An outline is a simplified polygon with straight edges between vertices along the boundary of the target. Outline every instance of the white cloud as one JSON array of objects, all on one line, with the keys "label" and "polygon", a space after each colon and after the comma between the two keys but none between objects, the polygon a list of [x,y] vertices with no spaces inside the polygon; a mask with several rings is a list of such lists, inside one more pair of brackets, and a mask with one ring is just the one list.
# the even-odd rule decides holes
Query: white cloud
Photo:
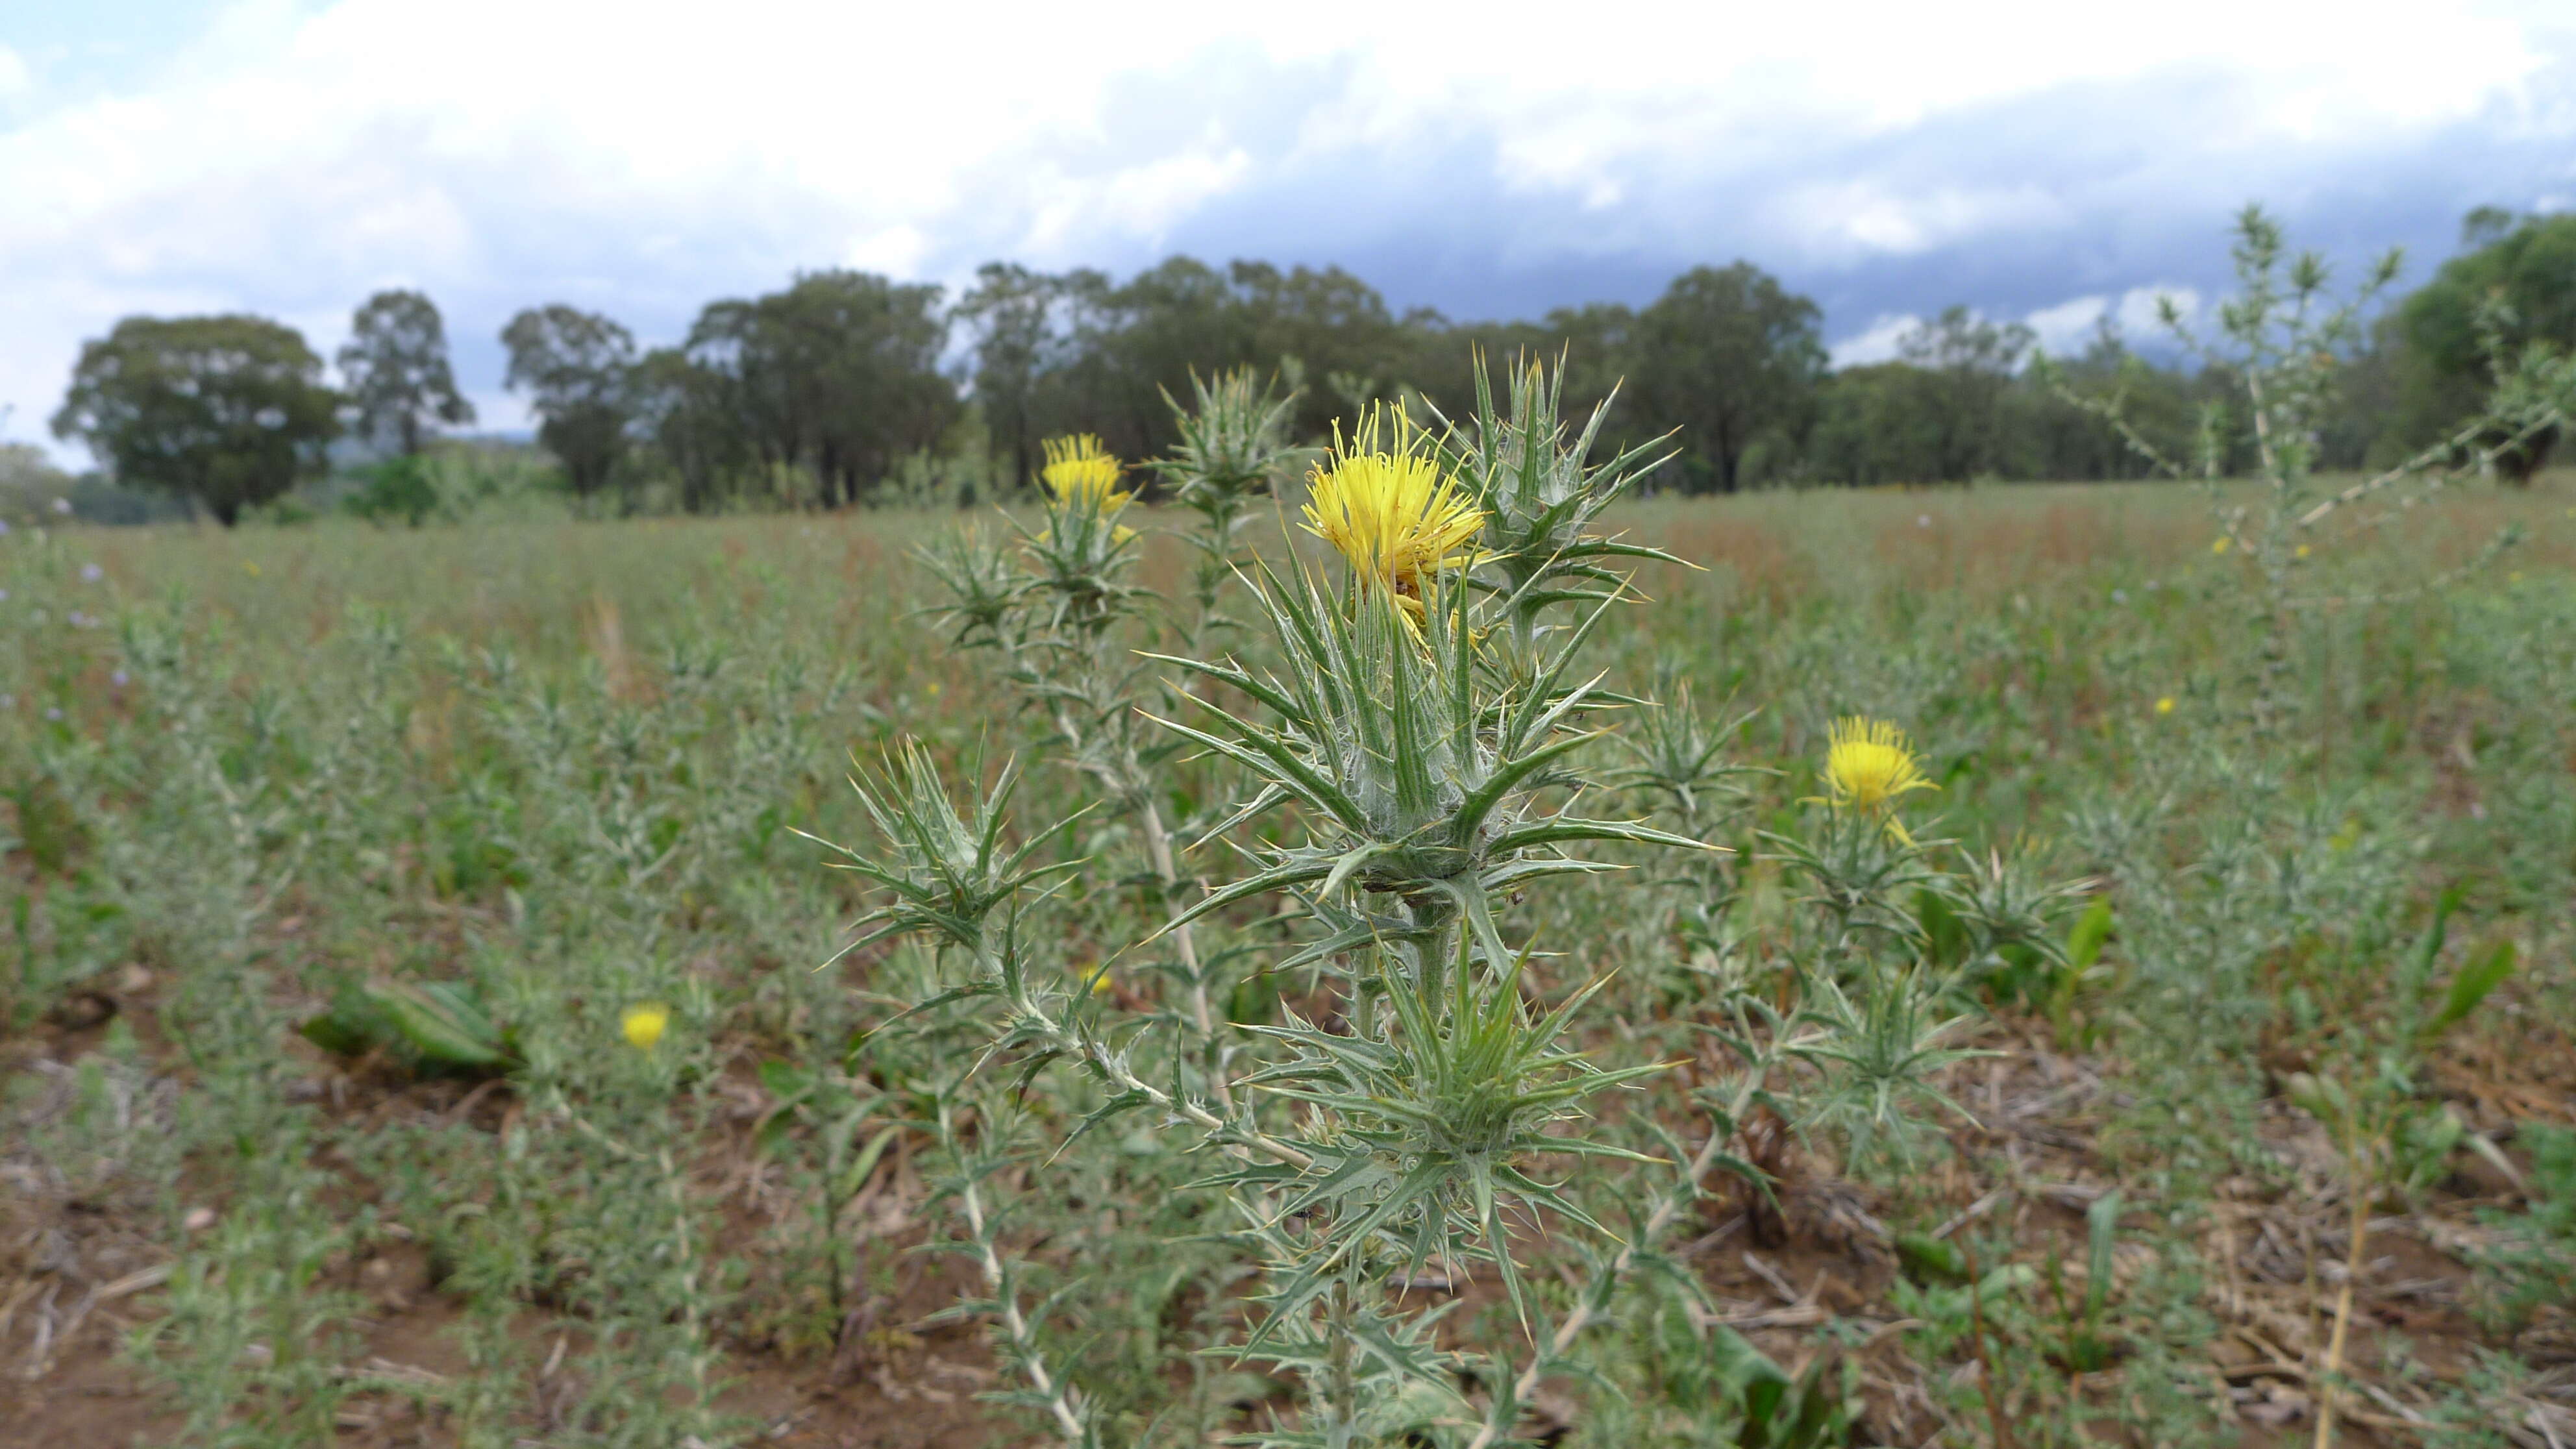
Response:
[{"label": "white cloud", "polygon": [[1833,367],[1842,368],[1886,362],[1897,357],[1902,339],[1924,321],[1918,314],[1887,314],[1877,317],[1867,329],[1830,345],[1828,350]]},{"label": "white cloud", "polygon": [[2032,330],[2040,347],[2053,354],[2075,354],[2090,344],[2100,321],[2107,315],[2122,338],[2133,348],[2143,345],[2154,351],[2171,347],[2174,338],[2162,319],[2159,300],[2170,299],[2186,325],[2196,318],[2201,307],[2198,290],[2184,284],[2131,287],[2115,298],[2099,294],[2081,296],[2027,313],[2021,321]]},{"label": "white cloud", "polygon": [[2032,330],[2039,347],[2053,354],[2062,354],[2081,349],[2092,334],[2098,321],[2108,309],[2108,299],[2099,295],[2079,297],[2029,313],[2022,322]]},{"label": "white cloud", "polygon": [[2188,326],[2199,318],[2203,301],[2198,290],[2186,285],[2171,284],[2159,286],[2134,288],[2123,294],[2113,319],[2124,335],[2133,339],[2144,337],[2166,338],[2170,335],[2163,318],[2163,304],[2169,302],[2181,321]]},{"label": "white cloud", "polygon": [[14,50],[4,44],[0,44],[0,101],[5,101],[29,89],[33,83],[28,65]]}]

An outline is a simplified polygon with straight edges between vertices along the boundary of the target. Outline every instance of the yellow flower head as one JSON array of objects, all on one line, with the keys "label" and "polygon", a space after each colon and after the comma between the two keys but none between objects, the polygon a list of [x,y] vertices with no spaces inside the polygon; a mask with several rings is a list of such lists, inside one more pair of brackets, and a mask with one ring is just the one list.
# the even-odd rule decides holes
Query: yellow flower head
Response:
[{"label": "yellow flower head", "polygon": [[1477,558],[1470,546],[1486,519],[1454,478],[1445,475],[1420,446],[1420,436],[1400,410],[1394,413],[1392,447],[1379,447],[1379,416],[1372,412],[1346,444],[1337,429],[1329,467],[1318,464],[1310,474],[1311,496],[1304,509],[1307,529],[1338,550],[1363,586],[1386,586],[1416,614],[1428,579],[1442,570],[1470,566]]},{"label": "yellow flower head", "polygon": [[1836,721],[1830,730],[1825,775],[1830,804],[1837,808],[1877,813],[1889,809],[1898,797],[1919,790],[1938,789],[1920,771],[1919,762],[1904,732],[1891,723],[1852,716]]},{"label": "yellow flower head", "polygon": [[2231,540],[2225,536],[2221,536],[2214,540],[2211,551],[2215,555],[2225,555],[2231,547]]},{"label": "yellow flower head", "polygon": [[2304,559],[2310,555],[2311,546],[2303,543],[2296,546],[2294,552],[2295,558]]},{"label": "yellow flower head", "polygon": [[2163,696],[2157,700],[2154,707],[2158,716],[2171,715],[2177,707],[2175,699],[2170,696]]},{"label": "yellow flower head", "polygon": [[1045,460],[1040,479],[1059,504],[1084,506],[1105,515],[1123,507],[1133,494],[1117,489],[1124,467],[1115,456],[1108,453],[1096,435],[1080,434],[1046,440],[1043,444]]},{"label": "yellow flower head", "polygon": [[660,1003],[640,1003],[626,1009],[622,1017],[623,1034],[630,1044],[639,1049],[649,1050],[655,1046],[665,1033],[669,1023],[669,1009]]}]

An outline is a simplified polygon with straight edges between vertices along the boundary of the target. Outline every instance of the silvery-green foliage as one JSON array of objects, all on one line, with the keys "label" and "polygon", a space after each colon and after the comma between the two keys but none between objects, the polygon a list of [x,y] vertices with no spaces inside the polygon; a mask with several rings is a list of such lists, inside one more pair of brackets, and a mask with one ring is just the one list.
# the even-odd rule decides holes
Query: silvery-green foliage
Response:
[{"label": "silvery-green foliage", "polygon": [[1035,583],[1020,570],[1012,550],[975,529],[960,529],[940,536],[915,550],[912,557],[942,586],[947,598],[930,612],[955,626],[952,642],[955,646],[1012,649],[1017,641],[1013,615]]},{"label": "silvery-green foliage", "polygon": [[1274,491],[1296,464],[1310,454],[1290,441],[1288,431],[1301,392],[1258,381],[1251,369],[1234,369],[1205,381],[1193,370],[1187,406],[1165,394],[1178,436],[1170,456],[1151,465],[1174,488],[1173,499],[1200,515],[1200,528],[1188,539],[1201,556],[1193,573],[1195,616],[1185,627],[1193,638],[1214,626],[1234,624],[1216,612],[1218,595],[1243,561],[1239,540],[1254,500]]},{"label": "silvery-green foliage", "polygon": [[1648,795],[1682,824],[1686,833],[1698,834],[1717,814],[1740,803],[1747,795],[1743,779],[1763,772],[1757,767],[1731,763],[1727,754],[1756,712],[1749,710],[1724,723],[1715,725],[1700,715],[1688,680],[1668,664],[1658,669],[1656,702],[1614,739],[1632,763],[1609,777],[1608,783]]},{"label": "silvery-green foliage", "polygon": [[[2576,362],[2537,342],[2518,355],[2505,355],[2499,319],[2488,315],[2483,327],[2493,385],[2479,413],[2431,447],[2333,493],[2323,492],[2315,475],[2320,440],[2373,306],[2398,275],[2403,257],[2393,250],[2369,266],[2359,284],[2337,298],[2330,264],[2318,251],[2292,253],[2277,220],[2250,205],[2237,218],[2231,251],[2238,291],[2218,306],[2214,334],[2196,326],[2171,297],[2159,298],[2160,321],[2204,365],[2234,377],[2243,395],[2234,408],[2214,403],[2203,411],[2195,458],[2169,457],[2126,422],[2118,395],[2084,398],[2061,386],[2061,396],[2107,419],[2159,471],[2177,479],[2196,477],[2212,486],[2213,550],[2243,577],[2250,626],[2249,719],[2258,733],[2280,730],[2295,615],[2321,605],[2412,597],[2448,584],[2493,560],[2520,539],[2519,527],[2507,525],[2468,563],[2429,578],[2370,582],[2347,570],[2312,581],[2331,557],[2320,548],[2343,540],[2318,527],[2348,509],[2372,508],[2359,526],[2388,529],[2468,476],[2491,470],[2494,460],[2576,419]],[[2261,488],[2255,503],[2236,503],[2217,490],[2232,453],[2250,443]]]},{"label": "silvery-green foliage", "polygon": [[1923,1118],[1965,1113],[1932,1083],[1942,1068],[1981,1053],[1946,1046],[1965,1018],[1940,1006],[1936,993],[1917,971],[1881,968],[1867,972],[1851,987],[1824,973],[1809,977],[1806,1015],[1820,1030],[1790,1043],[1787,1050],[1821,1070],[1822,1082],[1806,1110],[1810,1121],[1840,1135],[1849,1161],[1859,1167],[1875,1166],[1880,1158],[1908,1161],[1927,1132]]},{"label": "silvery-green foliage", "polygon": [[[1454,587],[1433,603],[1419,627],[1383,590],[1337,597],[1309,575],[1287,582],[1264,570],[1257,587],[1282,663],[1258,674],[1238,663],[1168,658],[1164,661],[1239,692],[1264,707],[1265,720],[1211,702],[1201,706],[1210,726],[1166,720],[1166,728],[1240,765],[1259,787],[1233,820],[1294,802],[1312,833],[1304,843],[1252,846],[1261,868],[1214,891],[1183,913],[1184,921],[1261,893],[1310,887],[1321,897],[1360,892],[1344,906],[1355,918],[1309,950],[1339,953],[1382,942],[1398,944],[1427,983],[1443,969],[1450,926],[1464,916],[1489,969],[1504,969],[1512,957],[1491,918],[1490,898],[1545,876],[1597,868],[1560,847],[1612,841],[1693,848],[1700,843],[1634,822],[1596,819],[1548,801],[1578,782],[1565,762],[1599,734],[1573,725],[1583,707],[1600,700],[1596,681],[1574,681],[1570,669],[1603,608],[1553,641],[1538,671],[1524,682],[1494,672],[1479,654],[1470,594]],[[1401,916],[1365,905],[1372,898],[1388,900]]]},{"label": "silvery-green foliage", "polygon": [[1437,443],[1442,465],[1468,488],[1486,514],[1482,567],[1502,596],[1513,643],[1525,650],[1542,614],[1556,604],[1608,601],[1626,587],[1622,561],[1674,561],[1668,553],[1601,534],[1597,527],[1604,510],[1671,455],[1659,439],[1597,462],[1590,457],[1611,403],[1605,399],[1577,429],[1562,413],[1564,370],[1533,359],[1511,370],[1507,394],[1499,407],[1487,369],[1478,367],[1476,409]]}]

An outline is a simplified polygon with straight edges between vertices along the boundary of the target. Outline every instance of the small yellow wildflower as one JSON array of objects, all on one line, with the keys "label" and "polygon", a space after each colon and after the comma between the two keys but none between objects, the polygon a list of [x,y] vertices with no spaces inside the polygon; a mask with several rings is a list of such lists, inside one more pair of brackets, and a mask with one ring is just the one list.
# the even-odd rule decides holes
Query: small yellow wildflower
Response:
[{"label": "small yellow wildflower", "polygon": [[2231,547],[2231,539],[2223,535],[2214,540],[2211,551],[2215,555],[2225,555]]},{"label": "small yellow wildflower", "polygon": [[1830,729],[1825,775],[1829,803],[1836,808],[1878,813],[1890,809],[1898,797],[1915,791],[1939,788],[1923,776],[1907,735],[1892,723],[1853,716],[1836,721]]},{"label": "small yellow wildflower", "polygon": [[2157,700],[2154,707],[2156,712],[2160,717],[2172,714],[2177,707],[2175,699],[2170,696],[2163,696]]},{"label": "small yellow wildflower", "polygon": [[2520,583],[2523,579],[2523,575],[2521,571],[2513,571],[2508,574],[2508,583]]},{"label": "small yellow wildflower", "polygon": [[1133,495],[1117,488],[1124,466],[1104,448],[1099,438],[1089,433],[1048,439],[1042,444],[1046,461],[1041,471],[1041,480],[1059,504],[1083,506],[1102,514],[1117,512]]},{"label": "small yellow wildflower", "polygon": [[2294,549],[2294,557],[2304,559],[2309,556],[2311,549],[2310,545],[2300,544]]},{"label": "small yellow wildflower", "polygon": [[1419,435],[1400,410],[1394,414],[1392,447],[1380,449],[1377,413],[1364,418],[1354,438],[1345,443],[1337,426],[1329,468],[1317,464],[1310,473],[1311,497],[1304,509],[1307,529],[1337,549],[1364,587],[1386,587],[1418,616],[1427,581],[1441,570],[1468,567],[1476,558],[1470,546],[1486,519],[1461,487],[1418,448]]},{"label": "small yellow wildflower", "polygon": [[669,1009],[660,1003],[642,1003],[626,1008],[622,1018],[623,1035],[637,1049],[651,1050],[664,1035],[669,1023]]},{"label": "small yellow wildflower", "polygon": [[254,562],[245,562],[244,567],[246,574],[251,577],[256,578],[261,575],[261,570],[258,564]]}]

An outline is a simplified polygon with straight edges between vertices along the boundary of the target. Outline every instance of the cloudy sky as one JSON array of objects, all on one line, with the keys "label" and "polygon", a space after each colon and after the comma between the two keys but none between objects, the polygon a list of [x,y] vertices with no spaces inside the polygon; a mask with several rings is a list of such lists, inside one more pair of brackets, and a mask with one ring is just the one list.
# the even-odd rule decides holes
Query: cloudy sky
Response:
[{"label": "cloudy sky", "polygon": [[1403,305],[1430,304],[1457,318],[1523,316],[1594,298],[1644,302],[1686,266],[1748,258],[1820,300],[1840,358],[1882,356],[1908,317],[1959,301],[2072,341],[2106,308],[2141,321],[2156,288],[2211,295],[2223,278],[2226,217],[2249,198],[2271,203],[2301,240],[2345,258],[2404,242],[2418,276],[2451,250],[2469,207],[2576,207],[2576,5],[2159,0],[2156,4],[1484,4],[902,6],[774,0],[662,7],[645,0],[0,0],[0,407],[0,439],[41,440],[79,345],[126,314],[253,310],[295,323],[327,354],[357,301],[381,286],[423,287],[447,310],[461,377],[491,426],[516,426],[493,335],[516,307],[560,299],[611,313],[649,342],[675,339],[704,300],[773,288],[798,269],[845,264],[952,284],[989,258],[1126,272],[1173,252],[1349,266]]}]

